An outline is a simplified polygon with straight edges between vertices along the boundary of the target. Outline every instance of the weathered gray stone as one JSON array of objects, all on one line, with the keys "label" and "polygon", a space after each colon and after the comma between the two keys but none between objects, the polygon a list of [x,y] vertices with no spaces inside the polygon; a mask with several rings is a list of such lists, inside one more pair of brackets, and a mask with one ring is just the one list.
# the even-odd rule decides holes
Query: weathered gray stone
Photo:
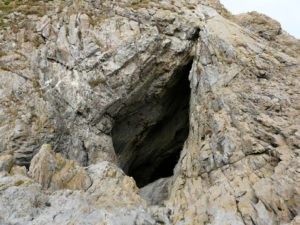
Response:
[{"label": "weathered gray stone", "polygon": [[[5,28],[0,31],[0,158],[11,156],[3,161],[0,176],[0,224],[244,224],[299,224],[300,202],[299,172],[300,136],[300,45],[298,40],[284,32],[276,21],[257,13],[252,13],[234,16],[224,9],[218,0],[113,1],[103,0],[67,1],[55,0],[51,1],[20,2],[12,7],[15,12],[5,12],[6,16],[0,22]],[[170,177],[155,181],[159,177],[166,177],[164,164],[175,154],[179,154],[172,160],[176,166]],[[180,87],[173,84],[185,77],[190,94],[183,96]],[[69,183],[78,171],[87,182]],[[181,109],[186,104],[189,110],[168,110],[175,106]],[[44,144],[52,145],[52,150],[47,151]],[[142,188],[140,197],[136,182]],[[186,136],[178,135],[186,128]],[[24,166],[31,169],[28,176]],[[172,87],[177,87],[174,92],[169,92]],[[187,65],[185,72],[178,72]],[[134,175],[136,181],[126,175]]]},{"label": "weathered gray stone", "polygon": [[170,179],[168,178],[162,178],[158,180],[157,180],[152,183],[148,184],[148,185],[141,188],[139,194],[145,199],[146,199],[149,204],[154,205],[158,205],[168,198],[169,190],[168,191]]},{"label": "weathered gray stone", "polygon": [[13,165],[13,156],[11,155],[0,155],[0,172],[4,171],[9,172],[10,172],[11,169]]}]

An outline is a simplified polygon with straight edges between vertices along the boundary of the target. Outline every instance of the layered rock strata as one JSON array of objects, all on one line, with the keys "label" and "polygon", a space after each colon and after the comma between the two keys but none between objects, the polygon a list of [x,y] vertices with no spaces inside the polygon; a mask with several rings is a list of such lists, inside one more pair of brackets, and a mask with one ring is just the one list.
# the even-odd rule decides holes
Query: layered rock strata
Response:
[{"label": "layered rock strata", "polygon": [[55,0],[51,1],[8,1],[0,4],[0,132],[0,224],[236,224],[300,224],[300,215],[300,42],[281,29],[280,24],[264,15],[252,13],[233,16],[216,0],[166,0],[162,1],[120,0],[115,1],[101,0],[65,1]]}]

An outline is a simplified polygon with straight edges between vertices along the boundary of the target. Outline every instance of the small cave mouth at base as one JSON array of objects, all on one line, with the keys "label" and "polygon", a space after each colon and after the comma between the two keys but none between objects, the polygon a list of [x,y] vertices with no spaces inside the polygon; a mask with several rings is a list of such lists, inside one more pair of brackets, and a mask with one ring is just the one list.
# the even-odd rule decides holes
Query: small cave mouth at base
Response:
[{"label": "small cave mouth at base", "polygon": [[160,97],[154,96],[143,101],[137,101],[123,108],[120,113],[116,116],[112,132],[112,138],[115,151],[118,156],[120,165],[126,174],[134,178],[138,187],[143,187],[159,179],[172,176],[174,168],[179,160],[181,151],[189,132],[189,113],[190,91],[190,85],[188,77],[192,66],[192,62],[189,63],[176,70],[165,86],[163,92]]}]

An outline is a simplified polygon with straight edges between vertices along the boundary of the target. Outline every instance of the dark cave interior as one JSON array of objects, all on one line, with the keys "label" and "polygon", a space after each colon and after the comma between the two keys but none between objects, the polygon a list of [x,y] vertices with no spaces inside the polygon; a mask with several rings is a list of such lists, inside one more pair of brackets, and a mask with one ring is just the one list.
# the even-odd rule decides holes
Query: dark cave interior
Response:
[{"label": "dark cave interior", "polygon": [[188,76],[193,62],[189,62],[188,64],[176,70],[166,86],[163,93],[159,99],[155,98],[145,101],[139,101],[128,107],[123,109],[122,112],[115,117],[115,122],[112,131],[112,138],[115,151],[118,156],[120,165],[126,174],[133,177],[137,183],[138,187],[142,187],[160,178],[168,177],[173,175],[173,170],[179,159],[184,143],[188,136],[189,128],[189,114],[190,86]]}]

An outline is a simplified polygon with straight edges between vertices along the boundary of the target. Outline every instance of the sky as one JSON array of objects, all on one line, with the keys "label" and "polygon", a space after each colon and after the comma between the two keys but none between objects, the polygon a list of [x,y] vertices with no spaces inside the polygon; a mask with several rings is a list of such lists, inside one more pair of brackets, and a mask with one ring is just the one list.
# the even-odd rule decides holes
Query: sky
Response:
[{"label": "sky", "polygon": [[266,14],[281,23],[283,29],[292,35],[299,39],[300,39],[300,0],[220,0],[225,7],[234,14],[244,13],[251,11],[255,11]]}]

